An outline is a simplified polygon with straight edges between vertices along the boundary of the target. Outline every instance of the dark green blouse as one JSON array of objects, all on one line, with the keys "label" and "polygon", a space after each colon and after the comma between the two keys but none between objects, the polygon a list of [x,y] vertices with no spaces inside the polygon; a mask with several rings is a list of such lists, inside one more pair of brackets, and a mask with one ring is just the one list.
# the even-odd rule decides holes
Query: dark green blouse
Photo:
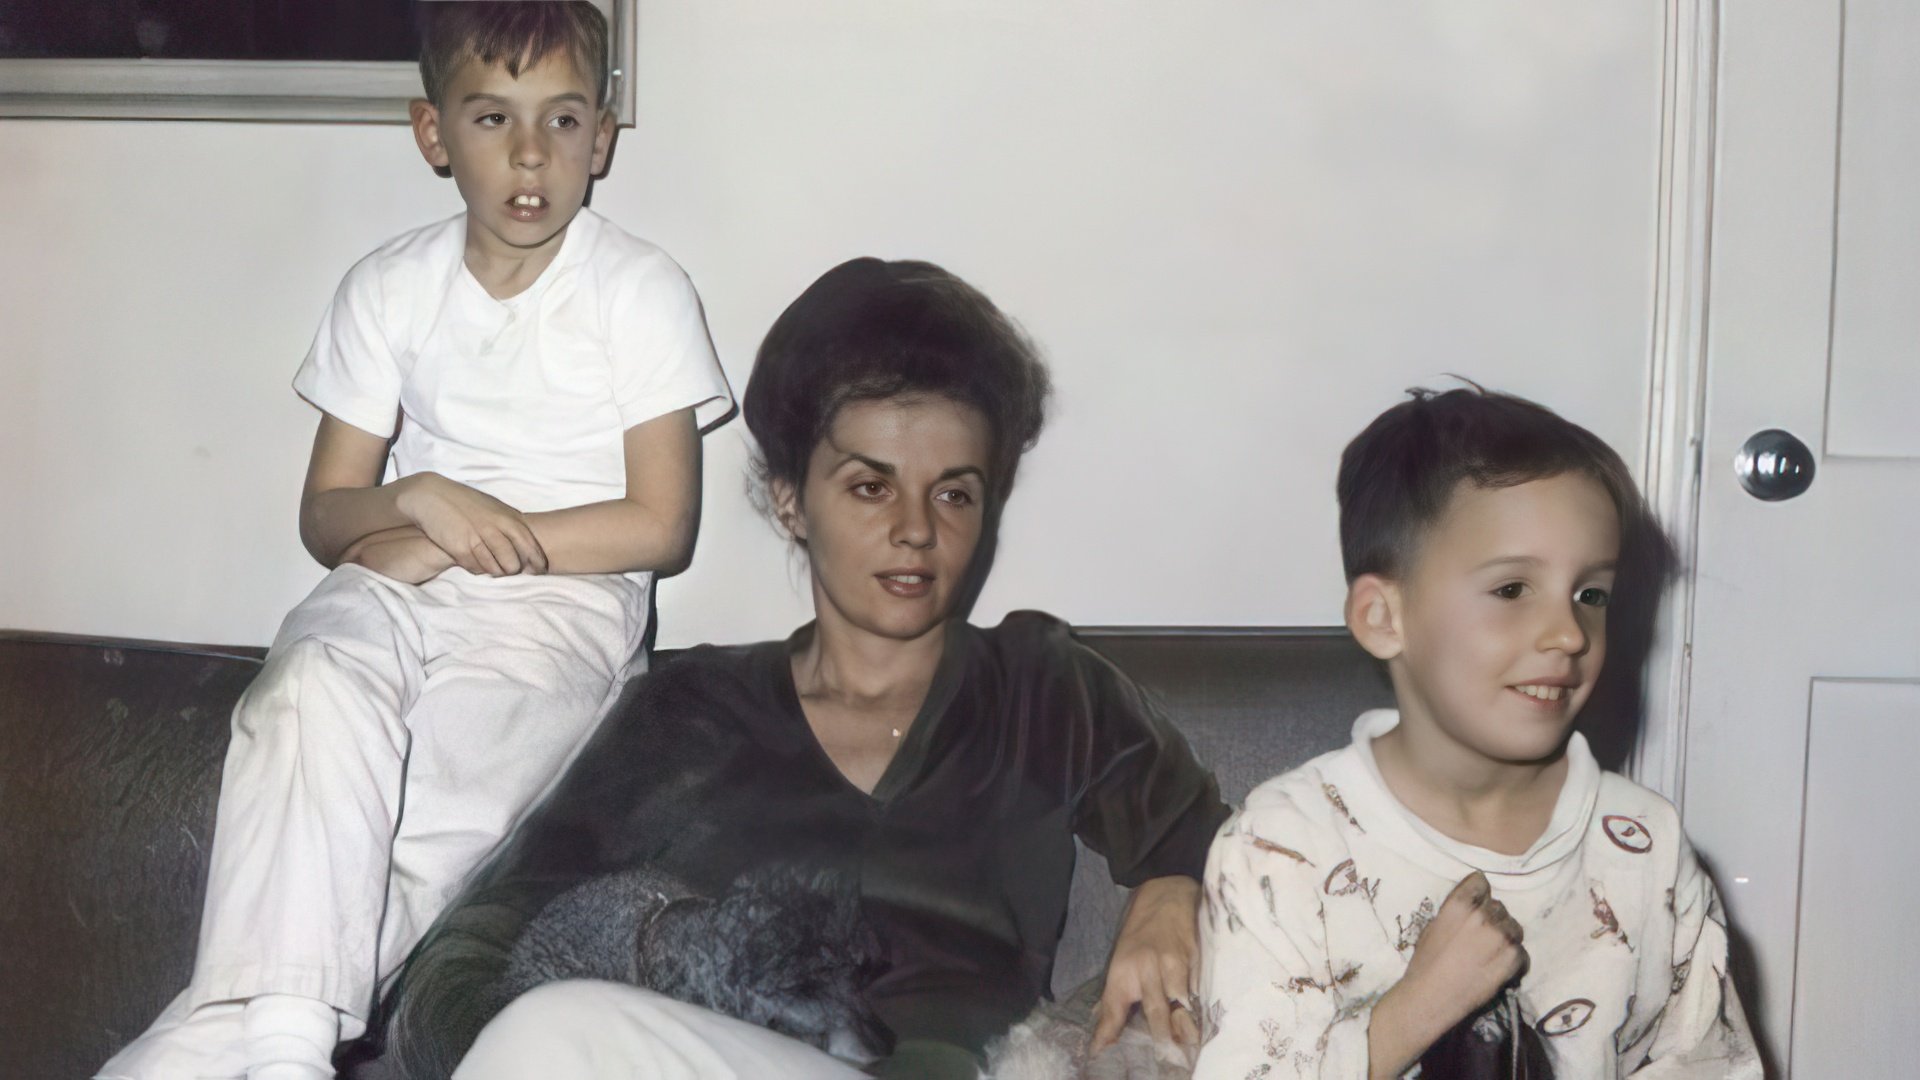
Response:
[{"label": "dark green blouse", "polygon": [[585,878],[649,860],[703,890],[722,890],[746,867],[777,859],[838,868],[858,881],[865,911],[886,945],[890,967],[869,989],[869,1001],[902,1044],[944,1044],[972,1055],[1028,1012],[1045,993],[1067,908],[1076,836],[1107,857],[1116,882],[1131,886],[1161,875],[1200,876],[1210,840],[1227,813],[1213,779],[1153,703],[1126,677],[1049,615],[1018,611],[991,630],[955,623],[925,705],[871,796],[848,783],[811,733],[793,684],[790,659],[813,631],[805,626],[785,642],[693,649],[632,684],[565,778],[418,946],[380,1010],[390,1052],[411,1076],[444,1074],[491,1016],[487,989],[500,975],[515,936],[549,899]]}]

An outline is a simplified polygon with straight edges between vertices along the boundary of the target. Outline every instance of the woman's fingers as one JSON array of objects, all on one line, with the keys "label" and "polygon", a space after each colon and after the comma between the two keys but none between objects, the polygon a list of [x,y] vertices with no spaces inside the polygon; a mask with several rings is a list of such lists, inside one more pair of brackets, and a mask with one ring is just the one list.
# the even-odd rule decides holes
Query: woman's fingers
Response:
[{"label": "woman's fingers", "polygon": [[1097,1009],[1098,1019],[1089,1048],[1089,1055],[1097,1054],[1117,1039],[1134,1004],[1138,999],[1137,994],[1129,994],[1121,989],[1119,973],[1110,970]]}]

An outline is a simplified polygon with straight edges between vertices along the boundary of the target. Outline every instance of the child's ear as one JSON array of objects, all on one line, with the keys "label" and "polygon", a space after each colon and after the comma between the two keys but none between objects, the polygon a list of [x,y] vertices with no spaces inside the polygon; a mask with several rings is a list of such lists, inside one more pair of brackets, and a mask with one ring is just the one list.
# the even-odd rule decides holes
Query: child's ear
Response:
[{"label": "child's ear", "polygon": [[1400,654],[1404,647],[1401,612],[1403,596],[1399,584],[1379,574],[1362,574],[1350,584],[1345,609],[1346,624],[1356,640],[1368,653],[1381,660],[1391,660]]},{"label": "child's ear", "polygon": [[590,173],[596,179],[604,176],[611,157],[612,146],[617,132],[617,121],[613,108],[604,108],[600,112],[594,139]]},{"label": "child's ear", "polygon": [[776,519],[792,538],[804,546],[807,539],[804,515],[800,509],[798,488],[784,480],[774,479],[769,482],[769,492],[771,496]]},{"label": "child's ear", "polygon": [[442,139],[440,129],[440,117],[437,107],[425,99],[414,99],[409,106],[411,124],[418,148],[429,165],[442,177],[450,176],[450,157]]}]

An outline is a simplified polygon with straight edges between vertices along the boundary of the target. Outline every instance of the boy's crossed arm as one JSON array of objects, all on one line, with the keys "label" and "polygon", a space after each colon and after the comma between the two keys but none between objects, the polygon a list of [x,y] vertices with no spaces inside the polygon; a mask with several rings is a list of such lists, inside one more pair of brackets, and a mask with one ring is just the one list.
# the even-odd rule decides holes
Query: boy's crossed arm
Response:
[{"label": "boy's crossed arm", "polygon": [[309,552],[326,567],[354,561],[399,580],[420,583],[455,565],[476,574],[504,576],[522,573],[617,573],[644,570],[676,572],[688,564],[697,530],[700,505],[701,447],[692,409],[681,409],[633,426],[622,434],[627,486],[623,497],[566,509],[526,514],[470,487],[434,473],[418,473],[381,486],[388,441],[323,413],[312,454],[300,511],[301,537]]}]

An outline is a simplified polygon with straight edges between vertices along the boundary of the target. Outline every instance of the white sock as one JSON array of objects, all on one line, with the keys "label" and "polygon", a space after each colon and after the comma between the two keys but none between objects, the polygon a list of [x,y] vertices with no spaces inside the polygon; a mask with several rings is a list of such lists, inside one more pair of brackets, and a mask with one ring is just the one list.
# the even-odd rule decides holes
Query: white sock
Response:
[{"label": "white sock", "polygon": [[248,1080],[333,1080],[331,1057],[339,1036],[339,1015],[331,1006],[315,999],[287,994],[271,994],[254,997],[247,1002],[242,1015]]}]

